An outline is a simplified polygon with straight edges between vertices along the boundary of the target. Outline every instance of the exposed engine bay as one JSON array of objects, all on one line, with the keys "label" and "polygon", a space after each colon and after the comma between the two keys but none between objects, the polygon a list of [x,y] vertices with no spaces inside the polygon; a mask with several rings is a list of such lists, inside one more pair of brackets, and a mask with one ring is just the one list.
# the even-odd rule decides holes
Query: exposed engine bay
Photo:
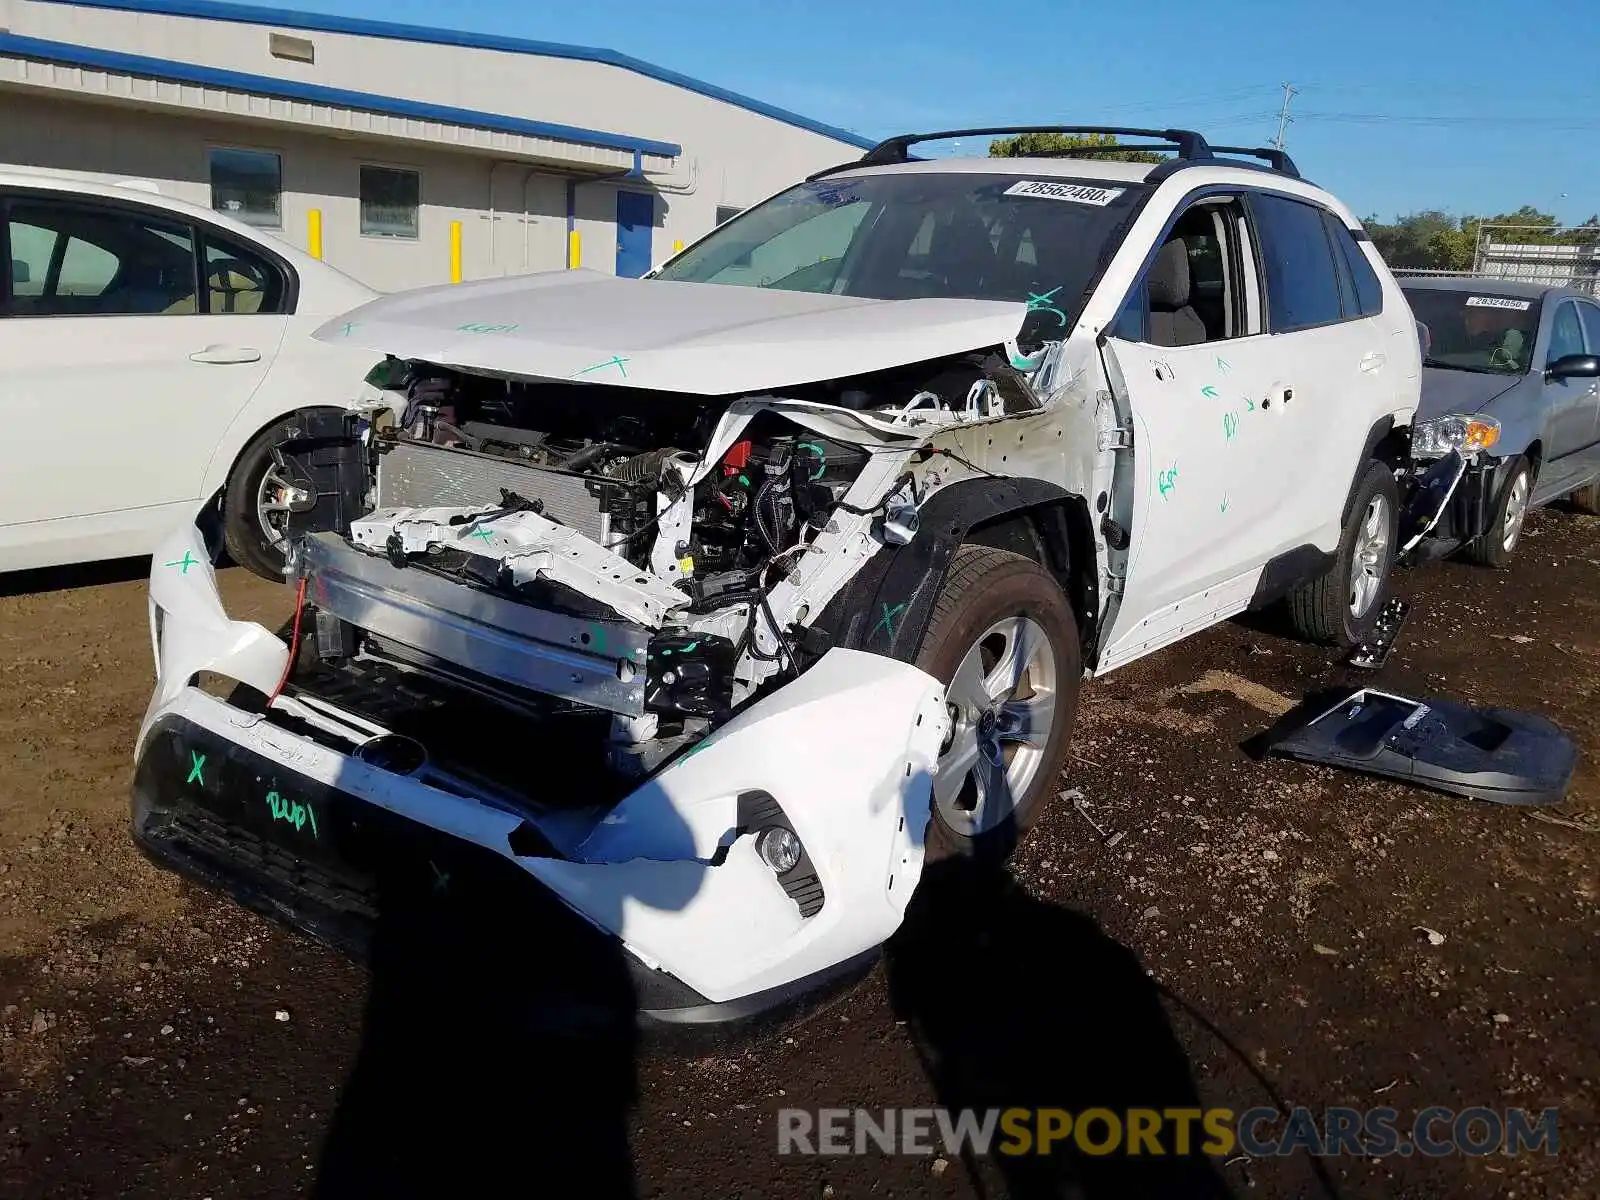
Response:
[{"label": "exposed engine bay", "polygon": [[[638,779],[700,740],[753,697],[795,676],[829,649],[829,637],[811,622],[879,547],[908,544],[917,534],[917,509],[935,489],[962,477],[993,474],[935,435],[1037,411],[1043,404],[1011,346],[788,389],[783,397],[711,397],[496,376],[394,360],[394,408],[363,427],[360,451],[342,463],[338,491],[363,497],[337,529],[291,520],[290,573],[306,581],[320,659],[375,659],[457,683],[535,715],[587,713],[608,718],[606,764],[623,779]],[[307,478],[308,496],[329,487]]]}]

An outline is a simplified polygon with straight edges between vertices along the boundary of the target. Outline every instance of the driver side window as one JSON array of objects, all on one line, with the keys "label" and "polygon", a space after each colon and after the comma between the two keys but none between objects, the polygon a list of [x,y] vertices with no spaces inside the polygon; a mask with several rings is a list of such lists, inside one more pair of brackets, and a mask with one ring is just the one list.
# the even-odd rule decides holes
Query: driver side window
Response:
[{"label": "driver side window", "polygon": [[1565,356],[1585,353],[1583,334],[1576,305],[1569,300],[1560,304],[1553,317],[1549,350],[1547,356],[1546,367]]}]

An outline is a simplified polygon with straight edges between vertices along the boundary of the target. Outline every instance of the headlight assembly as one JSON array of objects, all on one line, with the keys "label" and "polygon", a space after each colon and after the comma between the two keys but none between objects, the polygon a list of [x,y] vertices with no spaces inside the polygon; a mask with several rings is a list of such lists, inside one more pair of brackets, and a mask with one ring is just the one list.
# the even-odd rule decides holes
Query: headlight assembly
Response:
[{"label": "headlight assembly", "polygon": [[1496,419],[1479,415],[1450,414],[1413,425],[1411,437],[1411,450],[1414,457],[1421,459],[1433,459],[1442,457],[1454,449],[1465,457],[1490,448],[1498,442],[1501,434],[1501,425]]}]

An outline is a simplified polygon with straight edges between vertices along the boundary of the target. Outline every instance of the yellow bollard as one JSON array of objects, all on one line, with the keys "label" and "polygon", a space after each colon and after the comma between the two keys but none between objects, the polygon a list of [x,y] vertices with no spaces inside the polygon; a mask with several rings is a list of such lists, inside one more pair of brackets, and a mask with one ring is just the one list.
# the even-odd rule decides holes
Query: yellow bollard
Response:
[{"label": "yellow bollard", "polygon": [[450,224],[450,283],[459,284],[462,279],[462,222],[453,220]]},{"label": "yellow bollard", "polygon": [[672,248],[674,255],[681,253],[684,247],[684,242],[680,239],[674,240]]},{"label": "yellow bollard", "polygon": [[581,267],[581,235],[579,231],[571,230],[568,236],[568,269],[577,269]]},{"label": "yellow bollard", "polygon": [[319,260],[323,259],[322,222],[322,214],[320,209],[313,208],[308,211],[308,251],[311,257]]}]

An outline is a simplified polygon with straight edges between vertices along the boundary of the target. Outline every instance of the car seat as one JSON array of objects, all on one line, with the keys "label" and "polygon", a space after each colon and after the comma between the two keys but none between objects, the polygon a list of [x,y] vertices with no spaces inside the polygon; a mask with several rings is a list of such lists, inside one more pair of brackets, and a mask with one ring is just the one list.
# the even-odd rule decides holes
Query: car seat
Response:
[{"label": "car seat", "polygon": [[1174,238],[1166,242],[1160,249],[1148,275],[1146,285],[1149,305],[1148,336],[1153,344],[1172,347],[1203,343],[1208,339],[1205,324],[1191,304],[1191,275],[1187,248],[1182,239]]}]

